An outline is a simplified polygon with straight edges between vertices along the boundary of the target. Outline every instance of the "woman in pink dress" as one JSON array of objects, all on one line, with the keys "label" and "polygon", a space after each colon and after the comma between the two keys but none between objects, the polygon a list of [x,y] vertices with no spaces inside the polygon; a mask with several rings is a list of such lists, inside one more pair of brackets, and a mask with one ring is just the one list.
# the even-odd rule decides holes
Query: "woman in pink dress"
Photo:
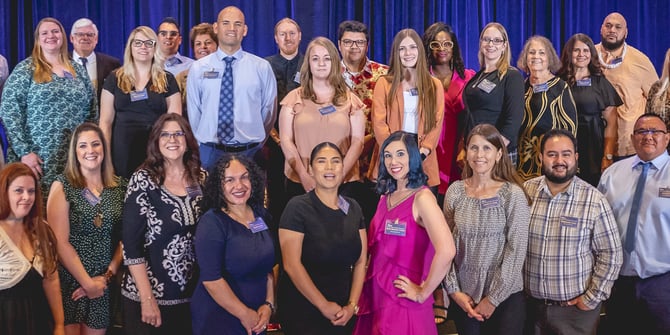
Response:
[{"label": "woman in pink dress", "polygon": [[455,254],[453,238],[433,194],[426,186],[427,177],[423,172],[420,155],[414,136],[398,130],[384,141],[381,148],[377,191],[382,195],[368,233],[368,247],[370,258],[363,289],[359,302],[358,321],[354,331],[356,335],[394,334],[437,335],[437,329],[434,323],[432,304],[433,300],[432,294],[445,276]]}]

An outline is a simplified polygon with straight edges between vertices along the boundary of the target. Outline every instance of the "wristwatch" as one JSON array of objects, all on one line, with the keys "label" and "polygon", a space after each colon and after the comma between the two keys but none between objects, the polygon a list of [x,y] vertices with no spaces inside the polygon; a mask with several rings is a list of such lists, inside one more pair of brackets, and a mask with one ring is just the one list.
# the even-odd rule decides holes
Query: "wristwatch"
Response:
[{"label": "wristwatch", "polygon": [[263,304],[268,306],[271,310],[271,311],[274,315],[275,309],[274,304],[268,301],[265,301]]},{"label": "wristwatch", "polygon": [[611,154],[605,154],[604,158],[607,160],[613,160],[613,155]]}]

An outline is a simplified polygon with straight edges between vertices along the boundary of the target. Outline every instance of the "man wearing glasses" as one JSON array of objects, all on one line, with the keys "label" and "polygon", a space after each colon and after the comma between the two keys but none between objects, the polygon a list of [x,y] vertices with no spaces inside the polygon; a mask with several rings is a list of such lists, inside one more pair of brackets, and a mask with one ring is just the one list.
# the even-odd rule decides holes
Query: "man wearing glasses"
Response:
[{"label": "man wearing glasses", "polygon": [[366,220],[369,221],[374,213],[378,199],[373,189],[375,183],[367,178],[368,171],[372,172],[371,164],[376,164],[375,159],[378,154],[371,123],[372,96],[377,80],[388,73],[388,66],[368,59],[367,54],[369,43],[369,34],[367,26],[359,21],[350,20],[340,23],[338,30],[338,46],[342,59],[343,76],[347,85],[365,104],[364,112],[366,119],[364,147],[359,159],[359,169],[362,182],[347,183],[347,187],[356,188],[349,191],[343,190],[345,194],[350,195],[356,199],[362,207]]},{"label": "man wearing glasses", "polygon": [[608,334],[613,333],[660,334],[670,334],[670,157],[666,150],[670,137],[665,123],[657,114],[643,114],[636,121],[630,138],[636,154],[626,159],[616,162],[603,173],[598,187],[610,203],[616,219],[624,250],[623,263],[619,276],[614,285],[611,298],[607,306],[607,322],[610,326]]},{"label": "man wearing glasses", "polygon": [[257,154],[273,128],[276,117],[276,109],[277,83],[270,63],[266,60],[243,50],[241,44],[248,31],[243,12],[237,7],[229,6],[219,12],[217,20],[213,27],[218,39],[218,49],[213,53],[194,62],[187,78],[187,106],[189,118],[194,134],[200,145],[200,154],[202,166],[206,169],[214,166],[219,158],[226,152],[239,153],[260,162]]},{"label": "man wearing glasses", "polygon": [[189,68],[191,64],[194,60],[188,57],[179,54],[178,49],[182,41],[182,37],[180,33],[180,29],[176,19],[167,16],[160,24],[157,32],[159,48],[165,60],[164,69],[176,76],[179,73]]},{"label": "man wearing glasses", "polygon": [[72,59],[86,69],[90,79],[96,89],[98,102],[100,99],[104,79],[115,69],[121,66],[119,59],[103,53],[94,51],[98,41],[98,31],[96,26],[89,18],[81,18],[74,22],[71,30],[70,39],[73,46]]}]

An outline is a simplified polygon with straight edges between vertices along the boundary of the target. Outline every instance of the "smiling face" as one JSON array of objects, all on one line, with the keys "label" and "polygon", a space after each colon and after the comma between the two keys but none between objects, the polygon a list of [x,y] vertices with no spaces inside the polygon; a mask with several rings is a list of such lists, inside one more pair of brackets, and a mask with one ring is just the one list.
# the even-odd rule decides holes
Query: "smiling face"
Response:
[{"label": "smiling face", "polygon": [[[368,42],[365,33],[361,32],[352,32],[348,31],[343,33],[342,37],[338,43],[339,50],[343,59],[345,63],[350,64],[360,64],[360,62],[365,61],[365,59],[368,47]],[[350,43],[352,44],[349,46],[344,45]]]},{"label": "smiling face", "polygon": [[403,39],[399,44],[398,51],[402,66],[406,68],[414,68],[418,60],[419,51],[418,50],[418,45],[412,38],[408,36]]},{"label": "smiling face", "polygon": [[225,201],[229,205],[245,205],[251,196],[252,188],[248,170],[242,163],[236,160],[231,160],[229,166],[225,169],[222,181],[222,189]]},{"label": "smiling face", "polygon": [[644,161],[650,161],[661,155],[667,148],[670,138],[670,134],[667,133],[667,129],[665,123],[657,117],[643,117],[638,120],[634,127],[634,132],[631,136],[631,140],[638,156]]},{"label": "smiling face", "polygon": [[493,27],[488,27],[482,34],[480,41],[480,51],[483,55],[485,60],[492,61],[496,61],[500,59],[506,47],[506,43],[501,32],[497,28]]},{"label": "smiling face", "polygon": [[406,178],[409,172],[409,154],[405,145],[402,141],[398,140],[389,143],[384,150],[383,156],[384,160],[384,164],[389,174],[396,180],[402,180]]},{"label": "smiling face", "polygon": [[240,10],[234,7],[229,7],[224,9],[219,13],[218,20],[213,26],[219,41],[219,46],[236,50],[241,47],[241,43],[247,32],[247,28],[244,15]]},{"label": "smiling face", "polygon": [[482,135],[472,135],[466,149],[466,156],[467,162],[474,174],[490,176],[493,169],[502,157],[502,150],[495,147],[495,145],[488,141]]},{"label": "smiling face", "polygon": [[275,40],[282,55],[290,56],[296,54],[301,40],[301,33],[296,25],[290,22],[286,22],[286,21],[281,23],[277,26],[275,36]]},{"label": "smiling face", "polygon": [[[435,38],[432,42],[438,42],[441,48],[437,49],[433,48],[431,42],[431,49],[432,55],[436,65],[450,64],[452,59],[453,51],[453,42],[450,35],[446,32],[442,31],[437,34]],[[451,47],[449,47],[449,42],[451,42]]]},{"label": "smiling face", "polygon": [[309,59],[310,71],[314,79],[319,79],[326,80],[331,72],[332,65],[332,61],[327,49],[320,45],[315,45],[310,49]]},{"label": "smiling face", "polygon": [[576,39],[572,52],[572,57],[571,61],[575,68],[588,68],[588,66],[591,61],[591,54],[590,49],[588,45]]},{"label": "smiling face", "polygon": [[310,166],[310,174],[314,179],[316,183],[316,187],[322,189],[337,189],[340,185],[344,177],[343,166],[343,161],[342,157],[338,151],[331,147],[327,146],[322,148],[315,154]]},{"label": "smiling face", "polygon": [[164,22],[159,26],[158,33],[158,43],[162,53],[166,58],[176,54],[180,45],[182,41],[182,38],[176,25],[172,23]]},{"label": "smiling face", "polygon": [[549,66],[548,51],[545,47],[544,44],[536,40],[534,40],[529,43],[528,48],[526,59],[528,70],[532,73],[536,72],[540,72],[548,70]]},{"label": "smiling face", "polygon": [[93,52],[98,42],[98,36],[93,26],[86,26],[82,27],[78,27],[75,31],[71,33],[70,40],[73,45],[73,49],[81,56],[88,56],[92,52]]},{"label": "smiling face", "polygon": [[100,170],[104,157],[104,149],[102,141],[96,131],[91,130],[82,132],[77,139],[76,144],[76,155],[81,170]]},{"label": "smiling face", "polygon": [[[148,47],[146,43],[141,43],[139,47],[134,43],[131,42],[131,52],[133,59],[137,62],[151,62],[153,59],[155,51],[155,43],[153,47]],[[142,32],[137,32],[134,37],[132,41],[147,41],[151,39]]]},{"label": "smiling face", "polygon": [[217,47],[216,41],[212,40],[211,36],[208,34],[200,34],[195,37],[193,44],[194,48],[194,56],[196,60],[204,57],[216,51]]},{"label": "smiling face", "polygon": [[20,220],[29,214],[35,201],[36,186],[34,178],[27,176],[19,176],[9,184],[8,193],[8,197],[10,208],[10,214],[8,219],[13,219]]},{"label": "smiling face", "polygon": [[159,148],[161,154],[165,160],[181,161],[187,148],[184,131],[176,121],[166,121],[162,128],[159,140]]},{"label": "smiling face", "polygon": [[571,139],[565,136],[555,136],[548,139],[545,144],[541,157],[542,169],[543,173],[548,181],[557,184],[562,184],[571,180],[576,175],[578,155],[575,151],[574,145]]},{"label": "smiling face", "polygon": [[63,33],[58,24],[48,21],[44,21],[40,26],[38,30],[39,44],[43,52],[53,54],[59,53],[62,45],[64,44],[63,37],[64,39]]}]

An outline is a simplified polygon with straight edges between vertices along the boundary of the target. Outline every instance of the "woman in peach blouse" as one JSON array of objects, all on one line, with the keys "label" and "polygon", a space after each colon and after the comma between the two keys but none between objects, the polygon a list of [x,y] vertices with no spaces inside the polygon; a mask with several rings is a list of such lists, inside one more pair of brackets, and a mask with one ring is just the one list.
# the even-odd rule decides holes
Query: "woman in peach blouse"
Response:
[{"label": "woman in peach blouse", "polygon": [[337,145],[344,154],[343,165],[345,183],[359,179],[358,158],[361,152],[364,134],[365,118],[362,110],[364,106],[360,99],[348,89],[341,75],[341,64],[336,47],[331,41],[323,37],[317,37],[309,43],[301,70],[301,87],[290,92],[281,102],[282,109],[279,115],[280,145],[286,158],[285,173],[287,180],[287,197],[298,195],[312,190],[315,186],[314,178],[308,172],[310,151],[318,144],[324,142],[331,142]]}]

